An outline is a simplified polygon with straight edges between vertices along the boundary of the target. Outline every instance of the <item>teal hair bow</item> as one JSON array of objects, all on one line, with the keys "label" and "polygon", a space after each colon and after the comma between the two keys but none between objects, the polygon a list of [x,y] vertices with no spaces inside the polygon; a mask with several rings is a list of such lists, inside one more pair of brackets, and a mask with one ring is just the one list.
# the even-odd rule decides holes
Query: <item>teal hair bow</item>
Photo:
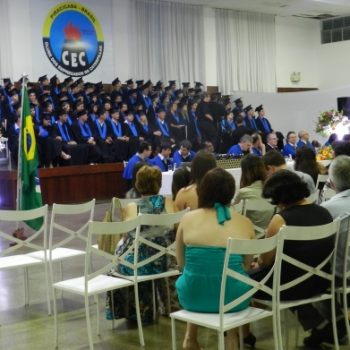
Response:
[{"label": "teal hair bow", "polygon": [[214,207],[216,210],[217,218],[218,222],[220,225],[224,225],[225,221],[231,220],[231,215],[229,207],[225,206],[220,203],[216,202],[214,205]]}]

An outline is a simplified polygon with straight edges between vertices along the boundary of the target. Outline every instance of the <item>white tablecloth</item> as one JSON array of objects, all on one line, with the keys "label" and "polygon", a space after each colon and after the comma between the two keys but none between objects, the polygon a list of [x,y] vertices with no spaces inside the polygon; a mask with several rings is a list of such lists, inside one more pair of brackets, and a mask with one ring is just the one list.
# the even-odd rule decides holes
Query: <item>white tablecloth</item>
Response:
[{"label": "white tablecloth", "polygon": [[[159,193],[163,195],[171,195],[172,193],[171,189],[172,183],[173,171],[170,171],[166,172],[162,172],[162,186]],[[235,178],[236,188],[239,188],[240,179],[241,175],[241,168],[235,168],[231,169],[225,169]]]}]

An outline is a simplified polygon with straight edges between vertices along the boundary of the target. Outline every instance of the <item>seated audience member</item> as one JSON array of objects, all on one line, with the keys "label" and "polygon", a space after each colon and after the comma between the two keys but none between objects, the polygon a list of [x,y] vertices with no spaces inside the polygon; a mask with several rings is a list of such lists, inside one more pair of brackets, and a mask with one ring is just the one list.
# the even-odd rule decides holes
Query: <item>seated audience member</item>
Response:
[{"label": "seated audience member", "polygon": [[239,143],[234,145],[228,150],[227,154],[231,154],[235,156],[243,156],[241,155],[250,153],[252,145],[252,137],[249,135],[243,135],[241,138]]},{"label": "seated audience member", "polygon": [[113,148],[112,152],[114,160],[118,162],[124,161],[128,159],[129,149],[129,137],[125,135],[124,128],[120,120],[120,112],[114,108],[110,110],[111,119],[107,123],[109,126],[110,131],[110,135],[113,141]]},{"label": "seated audience member", "polygon": [[181,166],[175,170],[173,174],[172,183],[172,199],[175,201],[176,196],[180,189],[187,187],[190,183],[190,169],[185,166]]},{"label": "seated audience member", "polygon": [[265,111],[263,105],[259,105],[261,106],[256,107],[255,111],[259,114],[255,120],[256,125],[258,129],[262,134],[263,141],[265,141],[266,137],[269,133],[273,132],[273,130],[269,121],[265,116]]},{"label": "seated audience member", "polygon": [[102,159],[102,154],[99,148],[96,144],[96,141],[94,137],[91,129],[87,122],[88,116],[86,110],[82,110],[77,113],[77,120],[73,123],[71,127],[72,135],[74,139],[78,144],[87,145],[88,151],[88,162],[93,163],[98,162]]},{"label": "seated audience member", "polygon": [[175,200],[175,211],[180,211],[185,209],[189,207],[192,210],[198,208],[198,198],[197,189],[202,179],[207,172],[212,169],[216,167],[216,161],[213,155],[207,152],[203,151],[199,151],[195,156],[192,162],[191,167],[191,182],[189,186],[181,189],[177,194]]},{"label": "seated audience member", "polygon": [[52,137],[61,144],[62,151],[67,154],[72,158],[64,159],[68,164],[78,165],[87,163],[88,151],[86,146],[82,144],[78,145],[73,139],[68,121],[68,114],[64,110],[60,110],[58,114],[58,120],[55,124],[52,129]]},{"label": "seated audience member", "polygon": [[148,165],[148,163],[143,161],[139,161],[141,162],[136,163],[133,170],[132,178],[131,183],[131,187],[129,191],[125,194],[125,198],[130,199],[140,198],[141,196],[141,195],[137,190],[135,186],[136,181],[136,177],[138,172],[144,165]]},{"label": "seated audience member", "polygon": [[195,152],[191,150],[192,146],[191,142],[187,140],[183,140],[180,144],[180,148],[174,152],[173,157],[173,162],[177,167],[181,165],[182,163],[186,162],[191,162],[195,156]]},{"label": "seated audience member", "polygon": [[278,152],[280,151],[277,144],[278,143],[278,139],[276,133],[274,132],[270,133],[266,136],[266,152],[268,152],[272,150],[278,151]]},{"label": "seated audience member", "polygon": [[338,141],[338,137],[336,133],[332,133],[329,137],[327,141],[325,142],[324,146],[329,147],[327,146],[332,146],[332,144],[336,141]]},{"label": "seated audience member", "polygon": [[253,131],[249,128],[245,126],[243,122],[243,118],[242,114],[238,114],[235,118],[235,121],[237,125],[237,127],[232,133],[232,144],[237,144],[244,135],[251,135]]},{"label": "seated audience member", "polygon": [[297,147],[296,143],[297,137],[294,131],[291,131],[287,133],[287,138],[286,136],[287,141],[283,149],[283,156],[291,158],[293,158],[294,160],[295,156]]},{"label": "seated audience member", "polygon": [[123,178],[128,181],[128,184],[130,188],[132,178],[133,170],[137,162],[144,161],[148,163],[149,163],[149,158],[151,154],[152,150],[152,149],[150,144],[146,142],[142,142],[139,146],[138,152],[130,158],[124,170],[123,174]]},{"label": "seated audience member", "polygon": [[[263,162],[261,158],[253,154],[247,154],[241,161],[241,171],[242,171],[240,183],[240,188],[234,200],[234,204],[237,204],[243,200],[248,199],[262,199],[262,192],[264,183],[267,177],[266,169]],[[247,216],[255,225],[262,228],[266,228],[271,219],[273,214],[273,210],[268,210],[266,211],[248,211]]]},{"label": "seated audience member", "polygon": [[251,149],[252,153],[258,156],[262,156],[265,155],[266,151],[266,147],[264,143],[262,141],[261,135],[258,133],[254,133],[252,136],[252,147]]},{"label": "seated audience member", "polygon": [[[253,226],[249,220],[229,207],[235,191],[234,177],[225,170],[218,167],[207,172],[198,188],[199,205],[197,210],[187,213],[181,221],[177,231],[176,240],[176,250],[178,266],[184,271],[175,284],[180,304],[186,310],[197,312],[217,313],[219,309],[219,301],[222,272],[227,241],[229,237],[241,239],[254,239],[254,233]],[[199,350],[200,346],[197,340],[197,325],[188,324],[183,344],[183,349]],[[240,255],[231,255],[229,267],[242,274],[249,268],[250,258],[245,259]],[[230,298],[237,298],[249,290],[250,286],[230,278],[227,287],[230,291]],[[237,338],[235,329],[227,332],[225,349],[237,349]],[[231,311],[241,311],[249,306],[248,299]]]},{"label": "seated audience member", "polygon": [[102,109],[98,112],[98,116],[95,120],[93,127],[96,142],[102,152],[103,162],[112,162],[114,159],[113,155],[114,145],[110,128],[108,128],[107,120],[107,116],[109,116],[109,111]]},{"label": "seated audience member", "polygon": [[315,152],[315,149],[311,142],[309,140],[309,133],[305,130],[300,130],[298,133],[299,140],[298,140],[297,144],[297,148],[301,148],[306,146]]},{"label": "seated audience member", "polygon": [[250,105],[244,109],[244,111],[246,115],[244,119],[244,122],[245,126],[252,130],[253,132],[257,132],[258,130],[255,120],[254,111],[253,107]]},{"label": "seated audience member", "polygon": [[[349,212],[350,204],[350,156],[342,155],[335,158],[330,165],[329,176],[333,187],[337,194],[327,201],[322,203],[321,206],[327,209],[334,219],[343,215]],[[320,315],[314,325],[310,336],[304,339],[304,345],[315,348],[320,346],[323,342],[334,343],[331,319],[331,309],[328,301],[315,304],[316,309],[319,311]],[[346,244],[348,229],[348,222],[343,222],[340,226],[338,246],[336,266],[336,284],[341,284],[342,282],[344,263],[344,248]],[[340,305],[336,303],[337,324],[338,336],[341,341],[346,334],[345,325]],[[348,258],[348,266],[350,266],[350,255]]]},{"label": "seated audience member", "polygon": [[[148,214],[160,214],[169,212],[166,203],[165,197],[158,194],[161,187],[162,174],[158,168],[145,165],[137,172],[135,186],[137,190],[141,195],[141,199],[136,203],[130,203],[125,210],[125,220],[129,220],[135,218],[139,213]],[[134,288],[114,291],[112,294],[114,298],[114,303],[110,301],[111,293],[108,293],[108,306],[107,315],[109,319],[112,315],[111,309],[114,304],[114,314],[115,318],[127,318],[132,320],[136,319],[134,296]],[[164,226],[142,226],[141,231],[141,236],[149,241],[162,246],[168,246],[175,240],[175,234],[172,228]],[[144,282],[139,284],[139,297],[141,318],[144,324],[149,324],[154,321],[153,316],[152,299],[152,282]],[[175,261],[164,256],[155,261],[138,268],[138,275],[148,275],[157,273],[166,272],[171,266],[175,268]],[[167,299],[166,287],[164,278],[155,282],[156,304],[157,302],[156,310],[165,310]],[[125,234],[121,241],[117,245],[115,254],[118,256],[125,254],[132,245],[135,237],[135,230]],[[155,254],[157,250],[144,244],[140,244],[138,251],[140,262]],[[112,277],[114,271],[120,274],[127,275],[132,275],[133,271],[125,265],[120,264],[111,271]],[[134,262],[134,252],[131,251],[126,254],[125,259],[130,262]]]},{"label": "seated audience member", "polygon": [[165,142],[161,144],[160,149],[160,153],[157,154],[154,158],[150,160],[150,164],[154,166],[156,166],[163,172],[167,172],[168,170],[172,170],[172,160],[170,159],[171,149],[171,145],[168,143],[166,143]]},{"label": "seated audience member", "polygon": [[[280,152],[276,151],[270,151],[265,154],[262,159],[266,168],[268,177],[277,172],[281,170],[285,170],[289,168],[288,167],[284,158]],[[309,174],[304,173],[300,171],[294,170],[294,171],[307,185],[308,189],[310,193],[311,194],[315,193],[316,190],[314,182],[312,178]]]},{"label": "seated audience member", "polygon": [[[333,221],[332,217],[327,209],[313,203],[309,203],[306,199],[310,194],[306,184],[298,175],[291,171],[287,170],[280,170],[267,179],[263,191],[263,197],[270,199],[272,204],[277,205],[280,211],[274,215],[266,231],[266,237],[270,237],[276,235],[283,225],[292,226],[315,226],[327,224]],[[284,253],[291,257],[308,265],[316,267],[329,255],[334,244],[334,237],[310,241],[286,241],[284,245]],[[281,292],[281,300],[295,300],[308,298],[326,291],[330,286],[330,282],[317,276],[312,276],[293,287]],[[253,278],[259,280],[267,273],[274,262],[275,258],[275,251],[271,251],[260,256],[257,265],[261,271],[253,272]],[[295,308],[298,312],[298,318],[305,330],[311,329],[314,319],[315,309],[310,305],[306,305]],[[301,276],[304,275],[304,271],[291,265],[283,261],[281,273],[281,284],[284,284]],[[269,298],[269,296],[262,292],[258,292],[255,297],[263,299]],[[323,269],[329,271],[331,266],[327,265]],[[272,279],[270,279],[270,285],[272,285]]]},{"label": "seated audience member", "polygon": [[317,162],[315,152],[314,154],[313,150],[305,146],[305,147],[297,149],[295,158],[294,169],[310,175],[316,185],[317,179],[319,174],[326,174],[327,170],[324,166]]}]

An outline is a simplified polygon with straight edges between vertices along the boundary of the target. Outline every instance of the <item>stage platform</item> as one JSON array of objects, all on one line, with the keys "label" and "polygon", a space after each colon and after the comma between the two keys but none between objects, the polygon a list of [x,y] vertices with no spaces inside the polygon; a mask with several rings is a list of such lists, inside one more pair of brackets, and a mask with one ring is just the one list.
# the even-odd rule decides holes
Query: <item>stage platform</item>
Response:
[{"label": "stage platform", "polygon": [[[39,168],[40,189],[42,193],[43,203],[51,205],[54,203],[79,203],[90,200],[94,198],[97,200],[109,200],[114,196],[123,197],[127,190],[127,186],[126,182],[122,177],[123,167],[123,163],[108,163],[102,164],[48,168]],[[0,209],[15,209],[16,205],[16,194],[17,172],[14,170],[9,170],[5,168],[0,169]]]}]

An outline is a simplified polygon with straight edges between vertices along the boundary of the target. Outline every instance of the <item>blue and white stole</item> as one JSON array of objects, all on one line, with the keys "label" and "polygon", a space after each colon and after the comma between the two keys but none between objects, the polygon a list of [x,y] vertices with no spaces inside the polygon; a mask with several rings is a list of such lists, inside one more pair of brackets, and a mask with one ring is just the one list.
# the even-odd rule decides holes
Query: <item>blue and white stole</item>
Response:
[{"label": "blue and white stole", "polygon": [[116,137],[122,137],[122,130],[120,122],[118,122],[118,123],[113,120],[111,120],[111,124],[113,132]]},{"label": "blue and white stole", "polygon": [[104,121],[102,125],[101,125],[98,119],[95,122],[95,123],[97,127],[98,132],[101,138],[104,140],[107,138],[107,126],[105,122]]},{"label": "blue and white stole", "polygon": [[160,118],[157,118],[157,122],[160,128],[163,135],[167,137],[170,137],[169,130],[165,122],[163,123],[158,119]]},{"label": "blue and white stole", "polygon": [[83,122],[83,123],[80,121],[78,122],[79,124],[82,135],[84,138],[89,139],[91,136],[92,138],[92,133],[89,126],[88,125],[88,124]]},{"label": "blue and white stole", "polygon": [[69,134],[67,127],[68,126],[64,123],[63,125],[59,120],[57,123],[57,125],[58,127],[63,140],[66,142],[69,142],[71,140]]}]

